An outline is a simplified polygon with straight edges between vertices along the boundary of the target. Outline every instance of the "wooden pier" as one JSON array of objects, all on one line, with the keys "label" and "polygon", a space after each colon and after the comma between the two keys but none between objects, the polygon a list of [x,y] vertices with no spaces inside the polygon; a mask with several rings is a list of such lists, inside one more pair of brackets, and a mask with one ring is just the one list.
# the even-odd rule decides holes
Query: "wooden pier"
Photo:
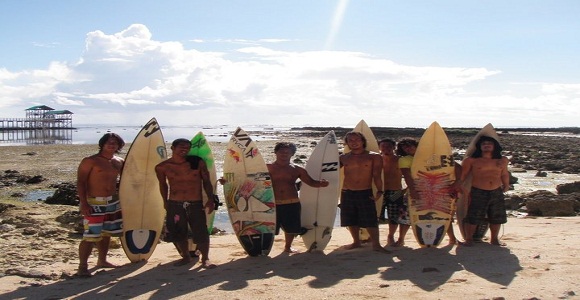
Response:
[{"label": "wooden pier", "polygon": [[72,131],[74,128],[72,122],[72,117],[73,113],[67,110],[57,110],[44,105],[31,107],[25,110],[25,118],[0,118],[0,142],[35,144],[40,144],[71,143],[72,139]]},{"label": "wooden pier", "polygon": [[0,130],[27,130],[50,129],[74,129],[72,123],[72,117],[73,113],[67,110],[55,110],[47,106],[41,105],[43,106],[35,106],[25,110],[26,114],[25,118],[0,118]]}]

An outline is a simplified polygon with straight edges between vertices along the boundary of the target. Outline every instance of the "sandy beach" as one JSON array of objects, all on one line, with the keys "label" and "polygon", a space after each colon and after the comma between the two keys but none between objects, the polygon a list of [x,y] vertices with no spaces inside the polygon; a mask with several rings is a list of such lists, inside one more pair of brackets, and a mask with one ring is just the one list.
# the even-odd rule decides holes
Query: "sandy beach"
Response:
[{"label": "sandy beach", "polygon": [[[345,250],[340,247],[351,242],[350,234],[343,228],[335,228],[330,243],[323,253],[307,253],[300,238],[293,243],[301,253],[288,255],[282,251],[283,237],[278,235],[269,257],[247,257],[234,235],[211,236],[211,260],[220,266],[212,270],[201,269],[199,263],[178,267],[172,265],[179,257],[172,244],[160,243],[148,262],[131,264],[117,243],[110,251],[110,260],[123,266],[117,269],[91,269],[94,276],[88,279],[74,277],[78,261],[78,245],[80,238],[71,225],[58,222],[59,217],[79,209],[75,207],[22,201],[10,195],[48,188],[51,183],[74,182],[80,158],[96,152],[97,145],[0,146],[0,153],[4,159],[0,163],[0,170],[15,170],[27,175],[41,174],[45,179],[42,183],[30,186],[22,185],[5,186],[0,191],[0,299],[7,299],[219,299],[354,299],[376,299],[390,297],[409,299],[452,299],[460,297],[470,299],[560,299],[575,298],[580,291],[578,284],[580,277],[579,240],[580,217],[510,217],[500,234],[507,247],[492,246],[487,243],[479,243],[475,247],[445,246],[447,240],[437,249],[420,249],[411,232],[406,235],[406,246],[399,248],[389,247],[390,254],[372,252],[369,245],[353,250]],[[310,154],[315,137],[300,138],[297,156]],[[258,143],[268,162],[272,159],[273,140]],[[223,143],[213,143],[219,170],[223,155]],[[386,243],[387,225],[381,224],[380,231],[382,244]],[[96,258],[92,255],[88,266],[94,266]]]},{"label": "sandy beach", "polygon": [[[121,249],[113,249],[110,253],[111,261],[123,265],[119,269],[94,270],[94,276],[87,279],[74,277],[77,259],[72,256],[68,262],[56,262],[42,266],[37,272],[56,273],[59,280],[24,278],[17,276],[0,276],[0,292],[3,299],[207,299],[378,299],[388,297],[408,299],[451,299],[459,297],[469,299],[567,299],[578,293],[580,233],[576,230],[580,225],[580,217],[564,218],[511,218],[504,228],[502,240],[507,243],[508,247],[499,247],[480,242],[475,247],[443,246],[437,249],[418,247],[412,235],[408,233],[405,247],[390,249],[390,255],[371,251],[369,245],[353,250],[342,250],[341,246],[350,242],[350,236],[344,228],[335,229],[330,243],[323,253],[306,253],[301,240],[296,240],[295,245],[302,253],[288,255],[282,251],[283,239],[278,235],[269,257],[248,257],[241,248],[234,235],[212,236],[211,259],[219,267],[211,270],[201,269],[199,263],[178,267],[172,265],[179,257],[172,244],[161,243],[147,263],[129,263]],[[385,237],[387,225],[380,225],[381,237]],[[48,247],[64,247],[56,239]],[[93,256],[89,261],[91,266],[96,262]],[[74,248],[74,244],[63,245]]]}]

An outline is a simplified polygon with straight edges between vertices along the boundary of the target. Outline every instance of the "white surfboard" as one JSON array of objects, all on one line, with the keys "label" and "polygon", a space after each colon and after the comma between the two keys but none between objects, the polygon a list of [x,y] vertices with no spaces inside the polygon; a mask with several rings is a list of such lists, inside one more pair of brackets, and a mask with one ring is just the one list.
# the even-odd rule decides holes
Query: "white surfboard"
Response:
[{"label": "white surfboard", "polygon": [[[463,189],[465,192],[461,194],[457,201],[457,219],[460,231],[465,240],[464,224],[463,220],[467,213],[469,195],[472,185],[472,177],[470,173],[463,182]],[[476,148],[476,144],[481,136],[487,136],[492,138],[500,142],[499,137],[495,129],[491,123],[489,123],[481,129],[471,141],[468,147],[464,156],[464,159],[471,156],[475,152]],[[485,234],[488,228],[487,223],[482,225],[478,225],[474,234],[474,239],[481,240]]]},{"label": "white surfboard", "polygon": [[334,131],[329,131],[316,146],[306,164],[305,168],[310,176],[316,180],[326,179],[329,183],[328,187],[316,188],[303,184],[300,191],[301,213],[301,226],[309,230],[302,237],[307,249],[321,251],[326,247],[330,240],[335,221],[339,194],[339,156],[338,147]]},{"label": "white surfboard", "polygon": [[224,188],[225,201],[234,232],[245,251],[251,256],[268,255],[273,245],[276,222],[274,193],[270,176],[267,166],[256,144],[245,131],[238,127],[233,134],[227,146],[223,168],[225,181]]},{"label": "white surfboard", "polygon": [[[362,133],[366,140],[366,150],[371,152],[380,153],[380,149],[376,138],[374,134],[370,128],[364,120],[360,120],[353,130],[353,131]],[[360,239],[364,241],[365,240],[369,240],[370,236],[368,232],[365,228],[360,228]],[[380,215],[380,211],[382,207],[383,202],[382,198],[375,202],[377,214],[377,219]],[[351,151],[345,142],[344,149],[344,154],[348,153]],[[376,191],[379,189],[373,183],[372,187],[373,191],[373,195],[376,195]],[[344,176],[344,172],[341,168],[341,182],[340,186],[342,187],[342,181]],[[383,187],[378,187],[381,189]],[[383,173],[381,170],[381,174]]]},{"label": "white surfboard", "polygon": [[166,147],[160,127],[154,117],[140,131],[131,145],[126,157],[120,182],[119,193],[120,201],[123,217],[123,233],[121,240],[124,251],[131,262],[146,261],[152,254],[158,243],[164,222],[165,212],[154,167],[167,158]]}]

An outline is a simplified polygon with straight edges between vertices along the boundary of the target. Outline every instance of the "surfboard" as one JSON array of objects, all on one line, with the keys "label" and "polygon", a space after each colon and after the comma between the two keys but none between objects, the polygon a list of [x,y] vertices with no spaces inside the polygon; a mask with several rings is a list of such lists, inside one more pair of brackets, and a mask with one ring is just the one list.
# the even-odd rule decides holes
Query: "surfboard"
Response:
[{"label": "surfboard", "polygon": [[[463,182],[463,190],[466,192],[461,194],[457,201],[457,218],[460,231],[465,240],[464,224],[463,220],[467,214],[467,210],[469,199],[469,191],[471,190],[472,182],[472,177],[470,173]],[[499,137],[495,129],[491,123],[489,123],[480,130],[473,138],[468,146],[465,154],[464,159],[471,156],[475,152],[476,148],[476,144],[481,136],[487,136],[493,138],[499,142]],[[481,240],[485,235],[488,229],[489,224],[481,224],[477,226],[473,238],[476,241]]]},{"label": "surfboard", "polygon": [[[209,172],[211,184],[215,195],[217,183],[217,176],[214,156],[211,148],[204,134],[200,130],[191,140],[191,148],[187,156],[199,156],[205,163]],[[213,230],[213,226],[215,217],[215,213],[218,208],[217,204],[214,211],[210,214],[206,214],[208,233],[211,234]],[[192,238],[188,238],[190,255],[194,255],[197,249],[197,245],[194,243]],[[209,201],[213,201],[217,199],[209,199],[204,190],[202,194],[204,206]]]},{"label": "surfboard", "polygon": [[139,132],[131,145],[126,157],[119,186],[119,195],[123,218],[123,233],[121,239],[121,243],[126,254],[131,262],[146,261],[151,256],[157,245],[163,227],[165,212],[157,178],[155,172],[155,166],[167,158],[166,148],[161,129],[156,119],[152,118]]},{"label": "surfboard", "polygon": [[451,145],[444,131],[437,122],[433,122],[420,139],[411,168],[411,175],[414,180],[416,189],[420,196],[419,199],[414,199],[409,196],[409,213],[413,232],[418,243],[423,247],[430,247],[439,245],[450,226],[455,203],[450,187],[455,179],[454,164]]},{"label": "surfboard", "polygon": [[301,213],[301,226],[309,230],[301,236],[309,252],[314,250],[321,251],[326,247],[330,240],[335,221],[339,194],[339,156],[337,140],[334,131],[330,131],[317,144],[306,164],[305,168],[308,173],[313,179],[318,180],[324,179],[328,181],[329,185],[323,188],[316,188],[303,184],[300,191]]},{"label": "surfboard", "polygon": [[276,222],[275,202],[271,179],[267,166],[256,144],[244,130],[238,127],[234,132],[228,142],[223,166],[225,183],[224,188],[224,197],[233,230],[246,253],[251,256],[268,255],[273,245]]},{"label": "surfboard", "polygon": [[[353,131],[362,133],[366,140],[366,150],[371,152],[380,153],[380,149],[376,138],[374,134],[368,125],[363,119],[354,127]],[[365,240],[369,240],[370,236],[368,232],[365,228],[360,228],[360,239],[364,241]],[[383,202],[382,198],[375,202],[377,214],[377,219],[380,215],[380,211],[382,207]],[[344,154],[349,153],[351,150],[345,142],[344,149]],[[344,177],[344,172],[341,168],[340,178],[341,182],[340,186],[342,187],[342,181]],[[373,191],[373,195],[376,195],[377,188],[373,183],[372,187]]]}]

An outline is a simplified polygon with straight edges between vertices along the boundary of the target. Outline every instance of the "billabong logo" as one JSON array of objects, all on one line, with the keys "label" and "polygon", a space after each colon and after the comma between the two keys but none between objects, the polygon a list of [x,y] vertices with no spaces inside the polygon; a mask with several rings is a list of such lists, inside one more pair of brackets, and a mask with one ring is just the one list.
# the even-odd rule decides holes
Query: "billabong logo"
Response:
[{"label": "billabong logo", "polygon": [[322,168],[321,172],[328,172],[337,171],[338,169],[338,162],[327,162],[329,163],[324,163],[322,164]]}]

